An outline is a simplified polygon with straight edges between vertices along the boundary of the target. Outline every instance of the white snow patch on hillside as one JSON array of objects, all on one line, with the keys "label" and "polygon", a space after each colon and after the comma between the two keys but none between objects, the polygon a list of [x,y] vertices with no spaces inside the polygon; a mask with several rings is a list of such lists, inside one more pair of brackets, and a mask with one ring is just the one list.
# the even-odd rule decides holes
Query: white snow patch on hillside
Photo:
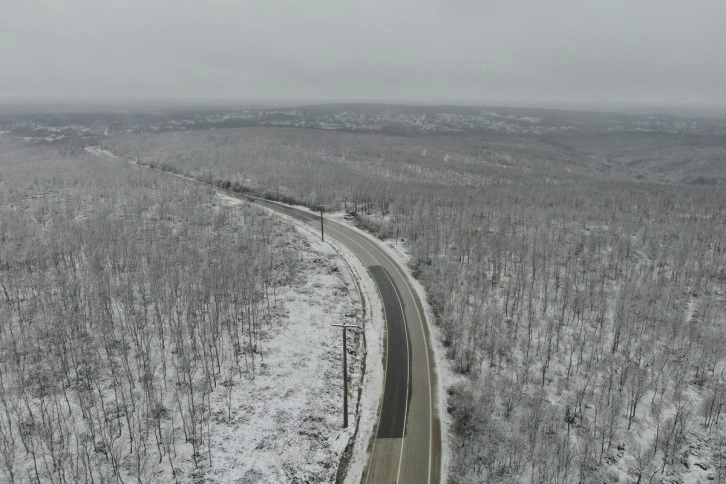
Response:
[{"label": "white snow patch on hillside", "polygon": [[85,148],[88,152],[97,156],[104,156],[117,160],[120,158],[108,150],[101,148],[97,146],[91,146]]},{"label": "white snow patch on hillside", "polygon": [[221,192],[216,192],[217,196],[220,198],[223,205],[229,207],[241,205],[243,203],[240,199],[233,197]]}]

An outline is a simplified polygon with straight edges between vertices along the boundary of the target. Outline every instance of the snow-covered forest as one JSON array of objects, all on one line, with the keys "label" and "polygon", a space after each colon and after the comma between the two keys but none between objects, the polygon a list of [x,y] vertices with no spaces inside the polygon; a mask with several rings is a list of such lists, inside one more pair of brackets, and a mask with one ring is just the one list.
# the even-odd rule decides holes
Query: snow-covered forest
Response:
[{"label": "snow-covered forest", "polygon": [[[544,138],[478,134],[398,137],[372,134],[265,128],[123,135],[103,141],[103,146],[123,157],[221,186],[270,198],[356,213],[357,223],[382,237],[406,242],[412,255],[412,269],[427,289],[455,379],[447,382],[450,448],[449,482],[676,482],[726,479],[726,418],[721,415],[726,403],[726,192],[721,185],[696,185],[660,180],[657,165],[632,169],[626,162],[637,157],[625,147],[618,153],[573,148]],[[671,164],[688,167],[689,159],[677,159]]]},{"label": "snow-covered forest", "polygon": [[[263,478],[281,482],[334,481],[338,463],[350,435],[340,429],[340,332],[329,326],[353,316],[355,312],[337,267],[289,224],[253,206],[222,200],[209,190],[167,176],[94,157],[74,142],[35,146],[0,136],[0,482],[257,482]],[[361,369],[351,337],[349,365],[352,380]]]}]

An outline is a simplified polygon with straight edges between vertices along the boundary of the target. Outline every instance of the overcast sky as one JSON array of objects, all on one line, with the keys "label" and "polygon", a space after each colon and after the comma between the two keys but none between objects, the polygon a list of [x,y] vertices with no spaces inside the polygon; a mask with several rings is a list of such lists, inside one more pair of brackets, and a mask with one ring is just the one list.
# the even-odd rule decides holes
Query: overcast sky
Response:
[{"label": "overcast sky", "polygon": [[327,0],[62,0],[0,0],[0,100],[23,99],[90,101],[108,99],[339,100],[456,103],[566,105],[591,104],[726,105],[726,0]]}]

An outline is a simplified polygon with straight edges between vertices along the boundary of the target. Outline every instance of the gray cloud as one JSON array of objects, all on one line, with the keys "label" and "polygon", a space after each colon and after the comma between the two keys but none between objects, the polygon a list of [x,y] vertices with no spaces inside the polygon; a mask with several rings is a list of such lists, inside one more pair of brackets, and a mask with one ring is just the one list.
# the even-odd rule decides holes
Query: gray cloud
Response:
[{"label": "gray cloud", "polygon": [[588,1],[584,0],[407,0],[351,2],[337,0],[143,1],[37,0],[30,2],[7,0],[0,19],[0,98],[31,98],[87,100],[117,98],[388,100],[394,101],[541,104],[705,104],[726,106],[726,64],[724,60],[726,3],[721,0],[637,0]]}]

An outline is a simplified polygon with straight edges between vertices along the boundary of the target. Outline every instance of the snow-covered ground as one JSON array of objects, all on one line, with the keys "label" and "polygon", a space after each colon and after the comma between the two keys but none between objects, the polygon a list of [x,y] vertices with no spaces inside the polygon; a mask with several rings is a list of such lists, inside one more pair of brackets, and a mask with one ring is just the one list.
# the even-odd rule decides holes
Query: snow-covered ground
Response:
[{"label": "snow-covered ground", "polygon": [[[431,339],[430,343],[435,357],[438,413],[441,420],[442,434],[442,447],[441,480],[446,483],[449,468],[451,445],[448,429],[452,420],[446,409],[446,394],[443,384],[450,385],[464,378],[455,374],[451,367],[450,361],[446,358],[438,327],[434,324],[435,318],[428,301],[425,289],[421,283],[413,277],[409,268],[411,257],[405,240],[386,239],[382,241],[354,224],[354,220],[345,218],[345,212],[326,213],[326,218],[345,225],[360,234],[377,243],[391,257],[399,264],[424,307]],[[375,343],[368,337],[369,342],[367,364],[369,373],[375,371],[370,378],[376,380],[368,382],[364,393],[363,418],[367,418],[371,413],[365,411],[367,405],[373,408],[373,420],[377,415],[377,407],[382,389],[382,380],[379,375],[383,375],[382,362],[382,339],[384,330],[379,297],[373,297],[375,311],[370,311],[380,318],[380,322],[374,321],[373,327],[382,329],[372,336],[376,338]],[[357,436],[354,457],[354,463],[356,458],[362,461],[360,470],[361,474],[366,462],[361,460],[367,457],[366,446],[374,428],[362,422],[360,432],[369,432],[368,437],[364,438],[365,433]],[[358,259],[333,239],[331,243],[341,252],[346,255],[346,259],[360,265]],[[364,270],[360,272],[369,294],[374,294],[376,290],[374,283]],[[346,482],[358,482],[360,478],[351,465],[351,471]],[[296,208],[314,213],[305,206],[296,206]],[[308,225],[298,224],[307,231],[311,231]],[[326,238],[329,242],[331,237]]]},{"label": "snow-covered ground", "polygon": [[85,148],[88,152],[97,156],[105,156],[115,160],[119,159],[117,156],[108,150],[102,148],[97,146],[90,146]]},{"label": "snow-covered ground", "polygon": [[227,421],[227,397],[223,391],[216,392],[212,401],[214,421],[211,431],[214,465],[205,470],[205,479],[222,482],[256,482],[261,480],[275,482],[333,481],[337,470],[337,462],[348,441],[348,433],[341,430],[341,411],[340,378],[342,358],[338,330],[331,324],[347,319],[352,310],[352,304],[335,265],[312,248],[300,253],[304,266],[303,274],[292,285],[278,294],[278,332],[265,343],[260,372],[251,380],[243,381],[233,387],[231,419]]},{"label": "snow-covered ground", "polygon": [[[337,262],[356,307],[357,322],[363,326],[364,349],[358,353],[365,370],[362,374],[350,375],[350,421],[351,429],[348,435],[353,439],[344,475],[346,483],[356,483],[360,481],[368,461],[368,446],[376,426],[380,401],[383,389],[383,336],[385,332],[385,323],[382,304],[375,283],[365,267],[355,255],[331,236],[326,236],[325,242],[321,242],[319,232],[291,217],[270,211],[296,225],[298,232],[306,236],[312,248],[324,254],[332,260]],[[235,204],[238,200],[220,193],[220,196]],[[342,215],[333,214],[330,218],[342,219]],[[309,211],[306,207],[298,206],[296,208]]]},{"label": "snow-covered ground", "polygon": [[[306,238],[306,249],[299,253],[305,268],[300,278],[277,296],[280,306],[280,330],[266,343],[262,371],[255,379],[233,387],[231,424],[226,421],[226,395],[220,393],[216,398],[218,422],[211,432],[216,457],[214,466],[205,471],[205,478],[221,482],[334,482],[341,457],[355,431],[357,399],[365,353],[360,339],[356,338],[353,331],[348,332],[350,415],[350,424],[347,430],[342,430],[342,376],[341,329],[332,324],[366,324],[366,337],[373,341],[381,323],[380,318],[370,317],[377,307],[363,311],[363,303],[370,300],[364,280],[362,299],[356,282],[362,279],[354,257],[346,263],[331,244],[321,244],[318,235],[299,227],[297,232]],[[375,377],[381,370],[368,366],[364,383],[374,391],[380,384]],[[366,390],[362,406],[364,413],[370,413],[370,403],[378,403]],[[232,206],[243,202],[219,193],[225,205]]]}]

